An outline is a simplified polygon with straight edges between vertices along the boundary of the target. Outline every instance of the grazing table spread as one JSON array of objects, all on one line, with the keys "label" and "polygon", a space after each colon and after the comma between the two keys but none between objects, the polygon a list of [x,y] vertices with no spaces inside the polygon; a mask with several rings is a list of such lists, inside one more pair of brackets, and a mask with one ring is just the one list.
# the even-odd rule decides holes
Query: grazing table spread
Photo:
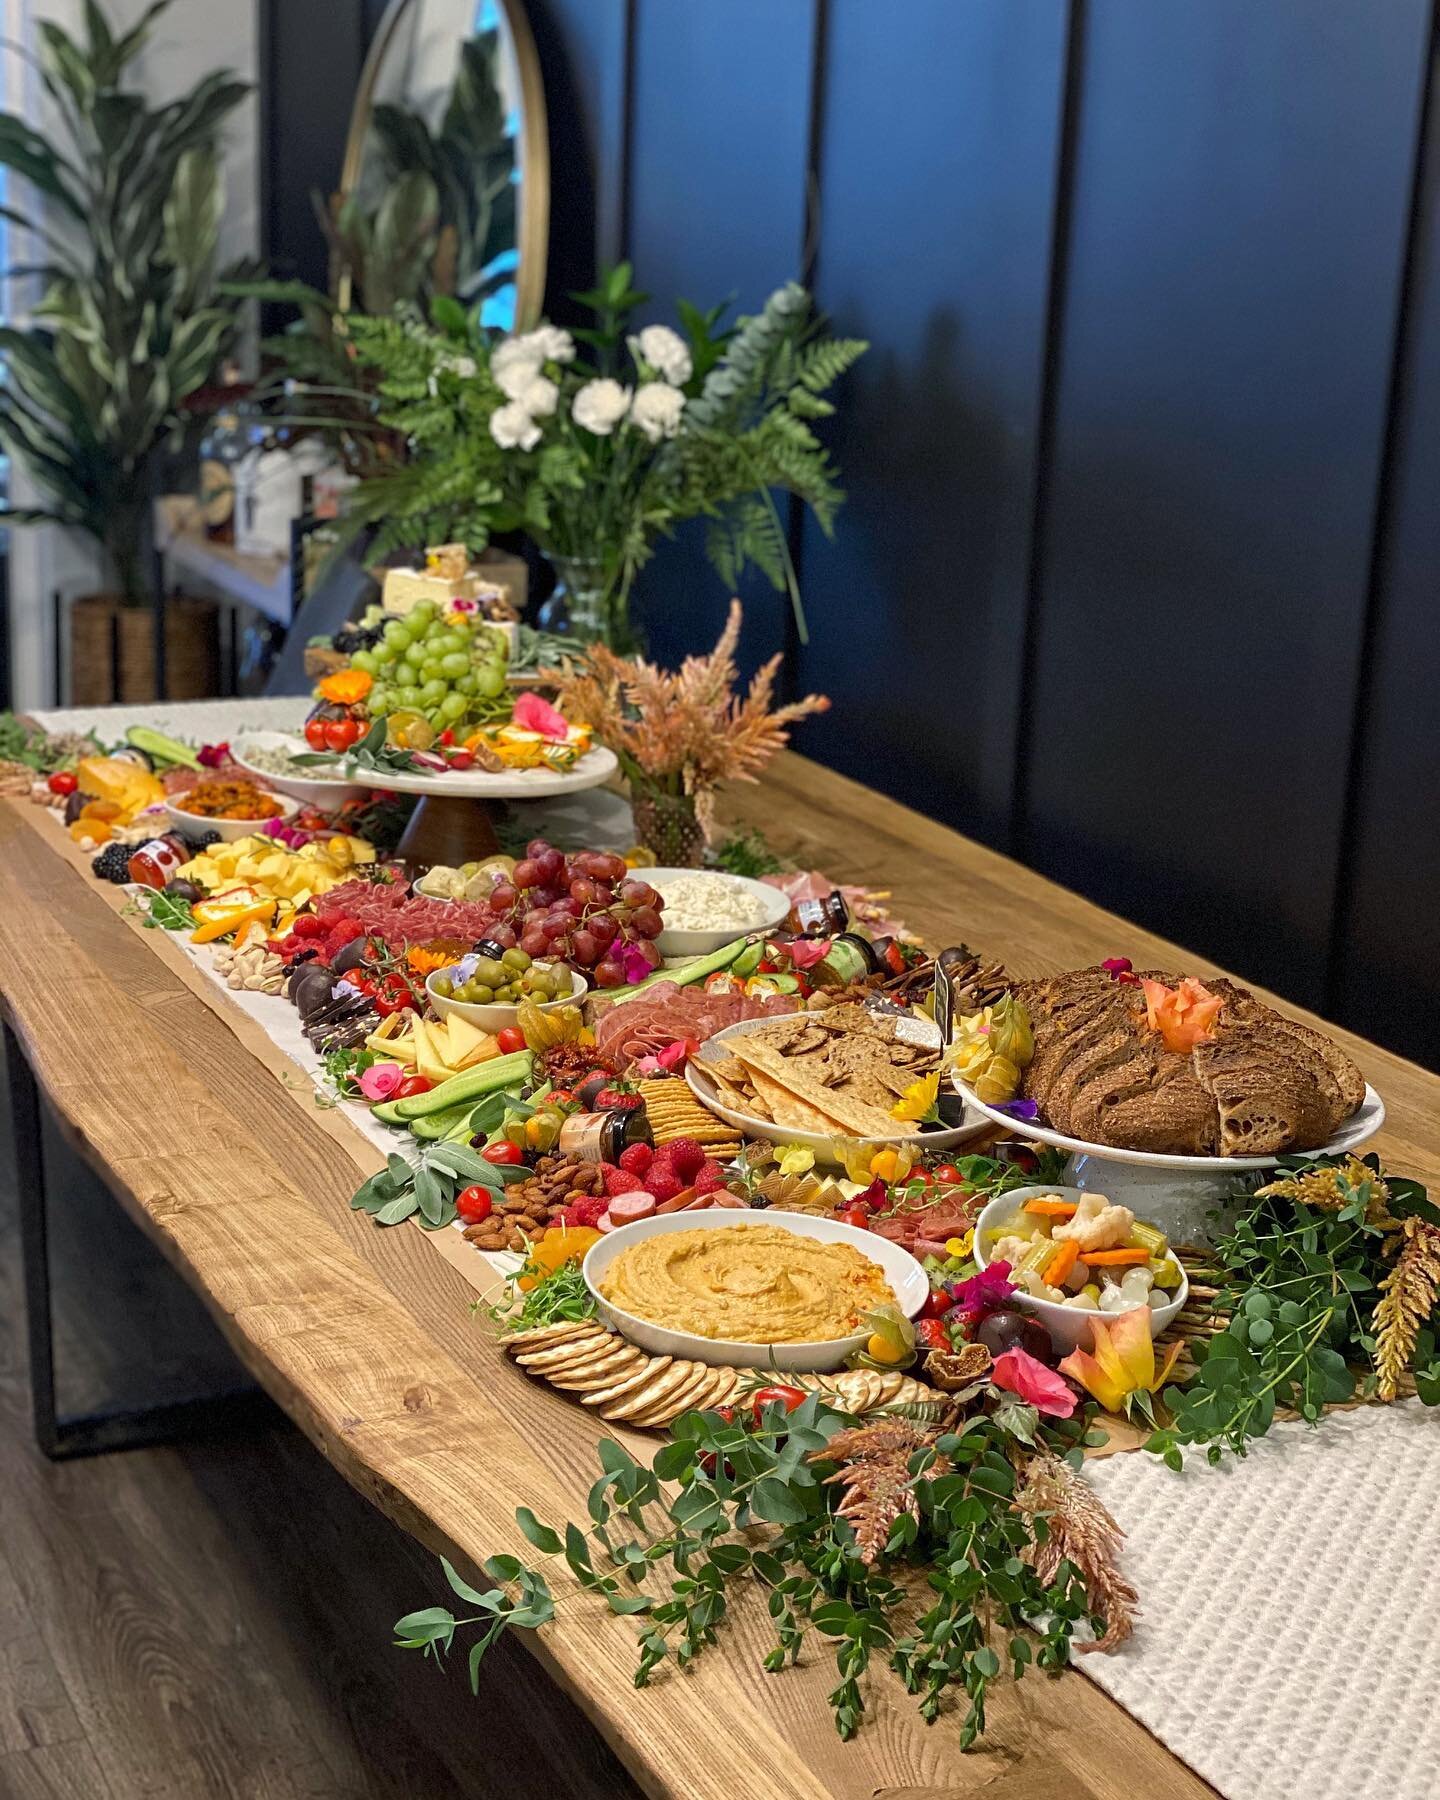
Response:
[{"label": "grazing table spread", "polygon": [[[634,1686],[635,1630],[554,1565],[555,1620],[524,1641],[580,1704],[650,1794],[862,1797],[926,1792],[1161,1796],[1423,1793],[1440,1751],[1424,1700],[1437,1675],[1423,1587],[1440,1558],[1432,1512],[1395,1495],[1433,1494],[1440,1465],[1435,1416],[1405,1400],[1349,1413],[1319,1431],[1283,1423],[1243,1463],[1174,1474],[1151,1454],[1114,1455],[1093,1469],[1101,1495],[1136,1544],[1141,1619],[1129,1644],[1059,1675],[993,1684],[984,1737],[962,1755],[950,1712],[928,1729],[899,1681],[875,1662],[865,1682],[865,1724],[849,1742],[836,1735],[826,1703],[834,1662],[814,1646],[781,1677],[761,1669],[776,1632],[754,1587],[732,1602],[725,1640],[688,1671],[666,1666],[647,1687]],[[555,1522],[584,1517],[597,1437],[609,1436],[648,1466],[664,1407],[609,1419],[562,1390],[566,1338],[553,1337],[562,1386],[530,1379],[472,1305],[502,1277],[460,1230],[379,1229],[351,1194],[386,1168],[383,1130],[348,1107],[321,1108],[292,1050],[296,1015],[265,985],[224,987],[177,934],[150,928],[121,888],[92,878],[89,856],[47,810],[14,796],[0,810],[0,981],[7,1027],[68,1135],[207,1303],[248,1369],[350,1481],[406,1531],[469,1573],[497,1554],[533,1562],[536,1542],[515,1523],[518,1507]],[[834,773],[783,752],[758,792],[727,797],[728,818],[763,828],[780,856],[870,890],[888,890],[913,931],[936,947],[961,938],[1031,979],[1125,955],[1136,969],[1188,969],[1192,976],[1157,999],[1166,1044],[1208,1042],[1193,1014],[1225,987],[1191,955]],[[1385,1105],[1377,1147],[1389,1171],[1440,1180],[1440,1079],[1345,1033],[1327,1031],[1342,1088],[1351,1060]],[[1043,1195],[1029,1247],[1058,1284],[1050,1249],[1095,1214],[1081,1157],[1064,1179],[1009,1190],[992,1208]],[[732,1039],[720,1068],[738,1107],[765,1104],[793,1024],[760,1017]],[[909,1392],[880,1360],[834,1379],[855,1410]],[[455,1027],[411,1048],[453,1079],[468,1038]],[[1360,1544],[1369,1531],[1384,1539],[1386,1605],[1368,1590]],[[682,1391],[699,1406],[730,1390],[702,1356]],[[712,1209],[674,1219],[688,1238],[714,1240],[734,1214]],[[1036,983],[1034,1091],[1042,1091],[1044,1005],[1068,1000]],[[819,1220],[814,1256],[848,1256],[848,1225]],[[279,720],[240,706],[213,709],[227,734]],[[628,1379],[650,1345],[640,1333],[613,1354]],[[174,707],[154,714],[159,729],[208,736]],[[1288,1521],[1319,1491],[1325,1515],[1287,1536]],[[1092,1250],[1096,1279],[1108,1255],[1130,1265],[1143,1252]],[[719,1113],[710,1155],[739,1138]],[[1116,1423],[1109,1448],[1128,1449],[1144,1437]],[[618,1226],[637,1189],[614,1191]],[[973,1141],[978,1119],[967,1111],[954,1133]],[[52,714],[54,729],[96,723]],[[1370,1708],[1384,1684],[1383,1726]],[[1187,1257],[1181,1280],[1207,1273]]]}]

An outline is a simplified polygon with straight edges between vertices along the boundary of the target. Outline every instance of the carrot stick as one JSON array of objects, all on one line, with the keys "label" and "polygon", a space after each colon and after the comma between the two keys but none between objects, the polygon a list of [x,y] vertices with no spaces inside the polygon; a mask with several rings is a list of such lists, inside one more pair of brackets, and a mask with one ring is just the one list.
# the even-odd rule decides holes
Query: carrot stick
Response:
[{"label": "carrot stick", "polygon": [[1022,1211],[1035,1215],[1065,1219],[1074,1216],[1078,1209],[1078,1203],[1062,1199],[1032,1198],[1025,1202]]},{"label": "carrot stick", "polygon": [[1078,1247],[1073,1240],[1062,1240],[1057,1247],[1055,1254],[1046,1266],[1043,1278],[1048,1285],[1056,1287],[1061,1286],[1072,1270],[1078,1258]]},{"label": "carrot stick", "polygon": [[1108,1266],[1139,1265],[1149,1262],[1149,1251],[1142,1247],[1136,1246],[1100,1251],[1086,1251],[1084,1255],[1087,1266]]}]

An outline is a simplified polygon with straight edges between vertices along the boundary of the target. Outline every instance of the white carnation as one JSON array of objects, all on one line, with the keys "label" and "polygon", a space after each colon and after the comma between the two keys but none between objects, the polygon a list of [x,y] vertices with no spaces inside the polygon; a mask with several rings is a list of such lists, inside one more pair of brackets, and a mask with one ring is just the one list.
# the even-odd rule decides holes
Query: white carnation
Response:
[{"label": "white carnation", "polygon": [[678,386],[689,380],[693,370],[690,352],[684,340],[672,328],[658,324],[645,327],[638,335],[628,339],[632,355],[657,371],[668,382]]},{"label": "white carnation", "polygon": [[517,340],[534,357],[540,362],[551,361],[565,363],[572,361],[576,353],[574,341],[569,331],[547,324],[534,329]]},{"label": "white carnation", "polygon": [[489,424],[491,435],[502,449],[518,448],[524,451],[530,451],[542,437],[541,429],[521,403],[513,400],[492,413]]},{"label": "white carnation", "polygon": [[473,378],[477,371],[477,365],[471,357],[445,353],[440,357],[438,366],[443,370],[463,379]]},{"label": "white carnation", "polygon": [[631,404],[630,415],[632,421],[651,443],[676,436],[687,397],[679,389],[664,382],[654,382],[643,386],[637,391]]},{"label": "white carnation", "polygon": [[534,420],[554,414],[558,402],[559,390],[555,382],[542,375],[537,375],[513,398]]},{"label": "white carnation", "polygon": [[574,423],[597,435],[608,436],[624,418],[630,405],[631,391],[613,379],[607,377],[588,381],[575,393],[572,409]]},{"label": "white carnation", "polygon": [[493,378],[507,398],[515,400],[525,388],[540,375],[541,357],[521,339],[511,337],[502,341],[491,354],[490,371]]}]

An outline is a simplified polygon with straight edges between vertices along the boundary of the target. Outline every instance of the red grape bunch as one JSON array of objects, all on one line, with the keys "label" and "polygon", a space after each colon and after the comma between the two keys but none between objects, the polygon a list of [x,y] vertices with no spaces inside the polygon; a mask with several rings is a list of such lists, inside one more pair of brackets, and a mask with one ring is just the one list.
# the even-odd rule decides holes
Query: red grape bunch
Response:
[{"label": "red grape bunch", "polygon": [[662,931],[662,897],[648,883],[632,879],[622,857],[599,851],[579,851],[567,857],[543,839],[532,839],[510,877],[497,880],[486,902],[497,920],[489,935],[506,948],[517,945],[533,958],[563,959],[587,975],[598,988],[625,986],[630,979],[619,956],[623,946],[633,946],[650,970],[662,962],[654,941]]}]

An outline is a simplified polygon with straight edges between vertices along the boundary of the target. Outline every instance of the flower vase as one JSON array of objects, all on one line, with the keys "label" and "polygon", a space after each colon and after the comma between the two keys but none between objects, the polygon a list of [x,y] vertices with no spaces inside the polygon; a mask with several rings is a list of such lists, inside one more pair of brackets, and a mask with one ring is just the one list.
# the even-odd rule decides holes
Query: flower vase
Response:
[{"label": "flower vase", "polygon": [[639,648],[630,620],[628,606],[628,581],[619,580],[601,559],[574,558],[553,554],[549,557],[558,577],[556,588],[540,609],[537,622],[542,630],[575,638],[577,645],[601,643],[621,654],[631,654]]},{"label": "flower vase", "polygon": [[652,852],[657,867],[700,867],[704,853],[705,835],[692,797],[632,790],[631,798],[636,843]]}]

